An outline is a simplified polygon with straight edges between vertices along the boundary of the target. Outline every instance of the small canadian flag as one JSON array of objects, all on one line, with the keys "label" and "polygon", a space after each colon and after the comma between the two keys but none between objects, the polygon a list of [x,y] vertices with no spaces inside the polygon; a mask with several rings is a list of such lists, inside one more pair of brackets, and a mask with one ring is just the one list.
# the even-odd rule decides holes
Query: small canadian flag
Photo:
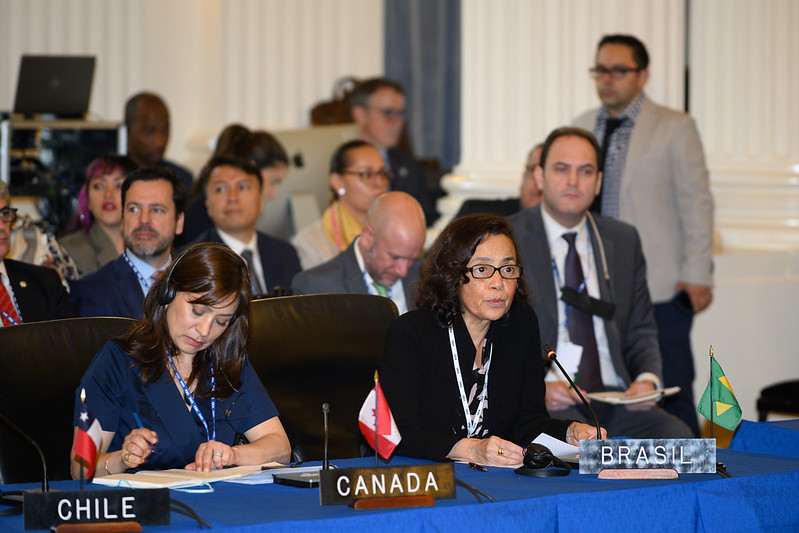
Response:
[{"label": "small canadian flag", "polygon": [[[387,461],[401,440],[401,436],[380,385],[377,372],[375,372],[375,386],[368,395],[359,413],[359,427],[367,441],[378,453],[383,459]],[[377,433],[377,445],[375,445],[375,437]],[[377,431],[374,430],[377,425]]]}]

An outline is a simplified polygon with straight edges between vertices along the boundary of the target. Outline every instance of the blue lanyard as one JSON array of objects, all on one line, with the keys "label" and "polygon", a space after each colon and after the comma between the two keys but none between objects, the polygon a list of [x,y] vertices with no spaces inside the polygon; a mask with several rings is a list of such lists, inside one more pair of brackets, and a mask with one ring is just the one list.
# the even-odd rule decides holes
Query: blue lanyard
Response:
[{"label": "blue lanyard", "polygon": [[212,432],[209,432],[208,425],[186,384],[182,377],[178,371],[171,355],[167,352],[167,358],[192,409],[204,426],[208,440],[216,440],[216,400],[213,394],[215,391],[215,385],[216,381],[213,375],[213,366],[211,369],[211,389],[212,395],[211,400],[212,422]]},{"label": "blue lanyard", "polygon": [[137,277],[143,292],[144,292],[146,296],[147,293],[153,281],[151,277],[149,283],[144,277],[137,268],[129,257],[128,254],[128,249],[126,248],[122,255],[128,265],[133,271]]}]

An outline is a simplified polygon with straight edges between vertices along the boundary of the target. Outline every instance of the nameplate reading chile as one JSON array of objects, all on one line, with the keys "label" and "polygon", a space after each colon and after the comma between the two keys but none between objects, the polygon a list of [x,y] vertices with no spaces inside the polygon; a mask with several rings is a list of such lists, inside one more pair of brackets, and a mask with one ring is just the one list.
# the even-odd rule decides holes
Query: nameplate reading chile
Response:
[{"label": "nameplate reading chile", "polygon": [[580,440],[579,474],[596,474],[605,469],[673,469],[679,473],[716,473],[716,439],[610,439],[608,440]]},{"label": "nameplate reading chile", "polygon": [[24,529],[48,529],[60,524],[73,523],[120,522],[137,522],[142,525],[165,525],[170,523],[169,489],[114,489],[71,491],[33,492],[24,494]]},{"label": "nameplate reading chile", "polygon": [[348,504],[356,500],[369,498],[396,497],[429,495],[436,499],[455,498],[454,468],[452,463],[435,464],[320,470],[320,505],[335,505]]}]

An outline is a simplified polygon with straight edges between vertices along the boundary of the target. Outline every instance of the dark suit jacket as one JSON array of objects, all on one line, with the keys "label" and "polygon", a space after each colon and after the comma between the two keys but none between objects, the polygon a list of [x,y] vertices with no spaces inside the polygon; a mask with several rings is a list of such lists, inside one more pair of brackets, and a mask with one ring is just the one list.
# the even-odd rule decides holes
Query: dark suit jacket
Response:
[{"label": "dark suit jacket", "polygon": [[519,197],[505,199],[496,199],[492,200],[486,199],[468,199],[464,201],[454,218],[468,215],[485,213],[494,214],[505,217],[510,216],[520,211],[521,207]]},{"label": "dark suit jacket", "polygon": [[[604,321],[612,360],[617,373],[627,385],[642,372],[651,372],[662,379],[662,367],[656,325],[646,279],[646,266],[638,234],[634,227],[616,220],[593,215],[600,235],[595,234],[592,227],[588,224],[599,283],[601,298],[617,305],[612,319]],[[509,218],[518,248],[519,257],[523,265],[531,304],[536,312],[541,331],[541,341],[556,347],[558,338],[558,313],[557,304],[560,294],[554,283],[549,245],[539,204]],[[607,257],[609,279],[604,279],[599,241],[600,237]]]},{"label": "dark suit jacket", "polygon": [[423,209],[425,215],[427,226],[431,226],[439,216],[435,206],[437,195],[427,186],[424,168],[417,160],[407,153],[397,148],[392,148],[387,151],[390,166],[394,176],[394,180],[391,186],[392,190],[406,192],[418,200]]},{"label": "dark suit jacket", "polygon": [[[402,438],[396,454],[442,461],[456,443],[467,435],[465,416],[460,398],[447,329],[439,325],[432,309],[420,309],[403,315],[393,322],[389,328],[383,353],[378,362],[381,384]],[[489,373],[488,400],[483,423],[490,433],[526,447],[541,431],[563,441],[569,422],[550,418],[544,405],[545,384],[540,339],[535,315],[527,305],[517,301],[512,307],[508,317],[492,323],[486,336],[494,345]],[[475,353],[474,345],[463,319],[459,316],[453,326],[464,385],[468,395]]]},{"label": "dark suit jacket", "polygon": [[17,303],[20,309],[22,322],[24,323],[67,318],[74,316],[74,310],[68,294],[61,281],[59,274],[53,269],[5,258],[4,262]]},{"label": "dark suit jacket", "polygon": [[[297,252],[291,244],[285,241],[272,237],[257,231],[257,245],[262,267],[263,278],[266,283],[265,290],[269,293],[274,292],[276,287],[287,289],[291,287],[292,279],[301,269]],[[222,239],[215,228],[211,228],[200,235],[192,243],[210,242],[223,243]]]},{"label": "dark suit jacket", "polygon": [[[354,294],[369,294],[356,258],[354,249],[355,241],[349,247],[331,260],[299,273],[293,278],[292,287],[297,294],[349,293]],[[421,261],[417,259],[410,268],[407,275],[403,280],[403,287],[408,310],[415,310],[415,288]]]},{"label": "dark suit jacket", "polygon": [[93,273],[83,277],[72,285],[71,296],[79,317],[99,316],[125,317],[142,320],[144,296],[136,274],[127,263],[121,254],[118,258],[108,263]]}]

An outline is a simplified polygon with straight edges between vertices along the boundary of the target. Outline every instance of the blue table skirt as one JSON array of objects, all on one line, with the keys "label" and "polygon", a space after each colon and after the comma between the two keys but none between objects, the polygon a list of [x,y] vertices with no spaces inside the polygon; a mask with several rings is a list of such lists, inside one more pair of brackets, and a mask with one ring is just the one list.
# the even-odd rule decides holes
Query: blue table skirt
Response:
[{"label": "blue table skirt", "polygon": [[734,450],[784,455],[799,457],[799,419],[794,420],[767,422],[753,422],[742,420],[731,441],[729,448]]},{"label": "blue table skirt", "polygon": [[[468,491],[458,486],[456,500],[437,500],[435,507],[397,510],[355,511],[345,506],[320,506],[318,490],[274,485],[248,486],[221,482],[215,484],[212,494],[191,494],[173,491],[171,496],[191,506],[218,531],[343,532],[349,533],[394,531],[411,532],[447,531],[470,532],[534,530],[539,531],[724,531],[799,531],[799,462],[798,458],[720,450],[717,455],[734,477],[726,479],[714,474],[687,474],[676,480],[599,480],[596,475],[581,475],[574,471],[565,477],[540,479],[518,476],[508,469],[490,468],[488,472],[480,472],[459,464],[455,465],[456,477],[481,489],[497,499],[497,503],[478,503]],[[171,526],[144,528],[148,531],[199,531],[197,524],[185,516],[173,513]],[[0,518],[0,532],[23,532],[22,516]],[[339,466],[370,466],[372,459],[336,461]],[[77,490],[77,482],[54,482],[53,489]],[[404,458],[393,458],[392,465],[421,462]]]}]

